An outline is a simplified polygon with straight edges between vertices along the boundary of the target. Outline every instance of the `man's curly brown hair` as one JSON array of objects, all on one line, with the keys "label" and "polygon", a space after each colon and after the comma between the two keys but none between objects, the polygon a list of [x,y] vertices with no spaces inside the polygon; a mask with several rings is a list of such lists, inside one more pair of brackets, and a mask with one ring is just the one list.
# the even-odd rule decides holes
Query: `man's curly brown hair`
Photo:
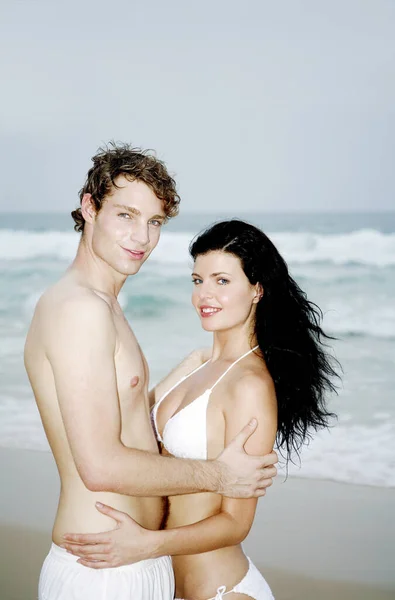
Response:
[{"label": "man's curly brown hair", "polygon": [[[92,158],[93,166],[88,172],[86,181],[79,193],[81,203],[84,194],[90,193],[97,213],[99,212],[107,196],[111,194],[114,188],[118,188],[115,180],[121,175],[132,181],[141,181],[148,185],[157,197],[163,201],[163,206],[167,220],[178,214],[180,198],[177,192],[175,180],[170,176],[164,163],[155,157],[151,151],[133,147],[129,144],[111,142],[104,147],[99,148],[98,152]],[[79,232],[83,232],[85,223],[80,207],[70,213],[75,222],[74,229]]]}]

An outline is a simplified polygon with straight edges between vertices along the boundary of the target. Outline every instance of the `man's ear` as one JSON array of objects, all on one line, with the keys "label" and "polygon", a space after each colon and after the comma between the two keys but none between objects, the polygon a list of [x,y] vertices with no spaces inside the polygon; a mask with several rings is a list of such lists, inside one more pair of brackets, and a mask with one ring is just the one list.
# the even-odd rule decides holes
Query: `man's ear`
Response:
[{"label": "man's ear", "polygon": [[259,283],[258,282],[255,286],[255,294],[253,299],[253,303],[257,303],[260,301],[264,294],[264,290],[261,284]]},{"label": "man's ear", "polygon": [[81,212],[83,217],[86,222],[91,223],[95,220],[96,215],[96,211],[93,200],[92,195],[88,193],[85,193],[81,201]]}]

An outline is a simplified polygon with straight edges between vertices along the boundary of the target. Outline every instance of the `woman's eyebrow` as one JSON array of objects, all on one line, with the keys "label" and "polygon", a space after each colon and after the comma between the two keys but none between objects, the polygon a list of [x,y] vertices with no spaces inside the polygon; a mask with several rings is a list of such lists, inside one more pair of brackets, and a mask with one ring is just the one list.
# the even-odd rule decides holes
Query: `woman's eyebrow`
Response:
[{"label": "woman's eyebrow", "polygon": [[[226,275],[231,276],[231,274],[226,272],[221,271],[221,272],[212,273],[210,276],[211,277],[215,277],[221,275]],[[190,275],[192,276],[201,277],[200,275],[194,272]]]}]

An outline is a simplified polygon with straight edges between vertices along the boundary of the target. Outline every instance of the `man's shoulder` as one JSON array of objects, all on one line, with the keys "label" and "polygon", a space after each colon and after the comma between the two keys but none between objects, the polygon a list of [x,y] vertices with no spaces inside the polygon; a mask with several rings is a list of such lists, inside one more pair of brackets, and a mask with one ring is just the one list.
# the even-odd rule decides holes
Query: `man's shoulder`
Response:
[{"label": "man's shoulder", "polygon": [[112,312],[109,303],[100,295],[90,288],[84,286],[74,285],[66,285],[61,281],[48,288],[43,294],[38,301],[36,308],[37,315],[40,319],[49,320],[54,324],[63,322],[70,319],[74,320],[89,317],[90,319],[111,317]]}]

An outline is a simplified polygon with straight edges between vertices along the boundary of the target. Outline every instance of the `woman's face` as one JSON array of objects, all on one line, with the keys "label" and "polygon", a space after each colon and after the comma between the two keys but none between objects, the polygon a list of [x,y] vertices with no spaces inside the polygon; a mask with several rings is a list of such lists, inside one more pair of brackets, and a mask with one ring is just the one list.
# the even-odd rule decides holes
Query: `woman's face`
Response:
[{"label": "woman's face", "polygon": [[213,251],[206,254],[197,256],[192,275],[193,286],[192,302],[201,320],[202,327],[207,331],[217,331],[228,330],[246,324],[254,315],[254,309],[261,296],[259,286],[251,285],[242,268],[240,259],[234,255],[223,251]]}]

